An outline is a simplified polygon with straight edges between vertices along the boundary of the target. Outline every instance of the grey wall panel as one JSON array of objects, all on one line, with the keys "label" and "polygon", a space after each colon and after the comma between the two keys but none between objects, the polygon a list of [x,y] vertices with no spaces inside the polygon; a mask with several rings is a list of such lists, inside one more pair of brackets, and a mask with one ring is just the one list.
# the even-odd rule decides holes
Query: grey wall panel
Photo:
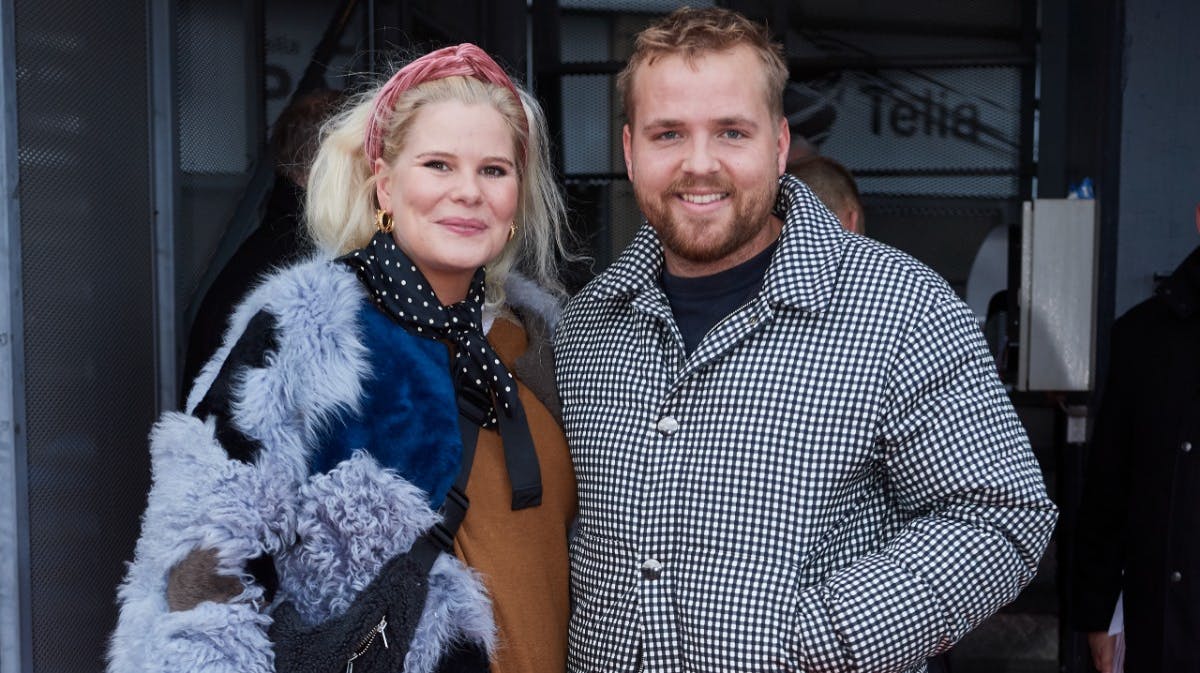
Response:
[{"label": "grey wall panel", "polygon": [[232,222],[263,144],[265,129],[262,83],[262,36],[261,15],[254,0],[174,0],[172,23],[174,38],[172,63],[179,178],[178,217],[175,228],[175,288],[178,307],[188,306],[227,229],[234,228],[239,244],[257,223]]},{"label": "grey wall panel", "polygon": [[17,147],[15,42],[12,0],[0,0],[0,115],[3,125],[0,129],[0,235],[0,673],[15,673],[29,669],[30,641],[28,613],[28,545],[26,507],[26,477],[24,436],[17,421],[24,418],[23,371],[23,350],[20,301],[14,301],[21,287],[20,274],[19,201],[17,197],[19,166]]},{"label": "grey wall panel", "polygon": [[147,8],[141,3],[85,3],[62,0],[20,0],[15,3],[23,293],[30,570],[33,671],[102,671],[104,646],[115,620],[114,591],[132,549],[148,480],[146,436],[156,411],[153,250],[147,74]]},{"label": "grey wall panel", "polygon": [[1200,200],[1200,99],[1195,95],[1200,88],[1200,40],[1195,40],[1195,29],[1200,23],[1200,3],[1171,0],[1126,1],[1125,72],[1121,153],[1121,169],[1115,315],[1119,316],[1134,305],[1152,296],[1155,274],[1168,274],[1199,244],[1193,212]]}]

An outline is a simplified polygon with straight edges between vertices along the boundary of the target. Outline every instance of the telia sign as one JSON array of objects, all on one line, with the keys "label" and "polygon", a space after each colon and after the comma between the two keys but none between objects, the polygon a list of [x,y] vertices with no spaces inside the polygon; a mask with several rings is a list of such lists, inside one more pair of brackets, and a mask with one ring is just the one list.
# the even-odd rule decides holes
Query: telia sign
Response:
[{"label": "telia sign", "polygon": [[844,71],[836,79],[809,83],[836,112],[829,128],[817,140],[822,154],[837,159],[859,175],[864,191],[879,193],[918,194],[944,194],[998,197],[1015,196],[1019,166],[1020,102],[1020,70],[998,66],[931,70]]}]

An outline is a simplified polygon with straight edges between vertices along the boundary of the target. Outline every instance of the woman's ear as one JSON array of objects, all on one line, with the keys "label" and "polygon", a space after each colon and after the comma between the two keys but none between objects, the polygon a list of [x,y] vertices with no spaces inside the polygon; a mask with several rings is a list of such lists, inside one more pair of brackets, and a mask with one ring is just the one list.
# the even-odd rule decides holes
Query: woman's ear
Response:
[{"label": "woman's ear", "polygon": [[390,166],[381,158],[376,158],[373,168],[376,178],[376,195],[378,204],[381,209],[388,212],[392,211],[390,194],[391,190],[390,180],[391,176]]}]

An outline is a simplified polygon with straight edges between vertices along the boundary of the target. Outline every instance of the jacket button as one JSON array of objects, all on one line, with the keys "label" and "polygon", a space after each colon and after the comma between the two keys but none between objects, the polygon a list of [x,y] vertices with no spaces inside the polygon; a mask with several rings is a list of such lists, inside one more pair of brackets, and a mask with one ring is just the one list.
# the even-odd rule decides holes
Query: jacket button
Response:
[{"label": "jacket button", "polygon": [[1182,573],[1179,571],[1175,571],[1170,574],[1170,579],[1172,583],[1178,583],[1182,581]]},{"label": "jacket button", "polygon": [[680,429],[680,423],[672,417],[667,416],[660,419],[656,425],[657,430],[663,434],[668,436],[673,434]]},{"label": "jacket button", "polygon": [[1183,452],[1188,453],[1192,451],[1193,447],[1191,442],[1186,440],[1181,443],[1180,447]]},{"label": "jacket button", "polygon": [[651,558],[645,560],[641,566],[641,572],[643,577],[648,580],[656,580],[660,578],[663,565],[660,561]]}]

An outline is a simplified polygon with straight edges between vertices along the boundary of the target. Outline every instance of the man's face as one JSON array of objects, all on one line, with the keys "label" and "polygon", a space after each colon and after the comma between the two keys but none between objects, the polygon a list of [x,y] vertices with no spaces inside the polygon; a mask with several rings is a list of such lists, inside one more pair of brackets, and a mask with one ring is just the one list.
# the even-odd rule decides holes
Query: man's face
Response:
[{"label": "man's face", "polygon": [[744,262],[768,246],[779,234],[781,223],[771,215],[780,176],[784,170],[789,142],[786,120],[771,113],[767,101],[764,66],[750,47],[741,46],[725,51],[702,54],[690,64],[680,55],[667,55],[637,69],[631,88],[631,117],[622,134],[626,166],[640,208],[661,239],[668,271],[683,276],[710,275]]}]

